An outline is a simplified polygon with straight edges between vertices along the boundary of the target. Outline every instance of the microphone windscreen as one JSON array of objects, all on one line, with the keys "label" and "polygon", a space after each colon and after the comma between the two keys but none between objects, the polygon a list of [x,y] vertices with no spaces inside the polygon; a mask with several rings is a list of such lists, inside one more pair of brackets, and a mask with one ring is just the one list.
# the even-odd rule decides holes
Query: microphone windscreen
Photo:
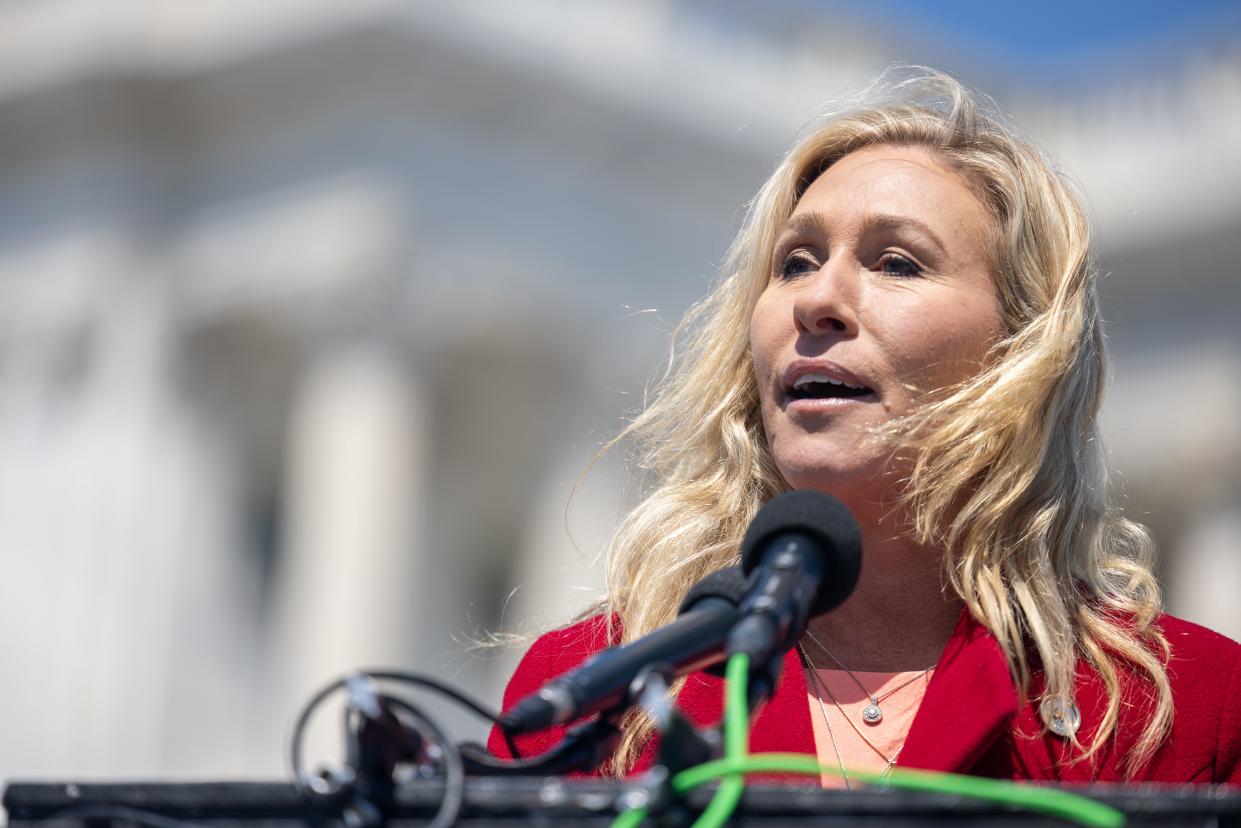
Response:
[{"label": "microphone windscreen", "polygon": [[747,587],[747,577],[740,566],[731,566],[709,574],[692,587],[678,610],[678,614],[683,614],[699,601],[707,597],[721,598],[737,605],[744,598]]},{"label": "microphone windscreen", "polygon": [[781,535],[792,533],[807,537],[824,558],[824,576],[820,582],[811,611],[812,616],[824,613],[843,602],[855,588],[860,573],[862,547],[860,529],[849,509],[836,498],[820,492],[806,490],[780,494],[764,505],[750,524],[742,543],[742,569],[747,575],[759,566],[769,543]]}]

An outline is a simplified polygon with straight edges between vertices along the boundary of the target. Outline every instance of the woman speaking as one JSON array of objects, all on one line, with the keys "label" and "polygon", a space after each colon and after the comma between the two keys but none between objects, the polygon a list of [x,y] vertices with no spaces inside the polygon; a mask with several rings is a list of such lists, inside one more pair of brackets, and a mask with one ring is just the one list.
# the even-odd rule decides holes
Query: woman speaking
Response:
[{"label": "woman speaking", "polygon": [[[1031,780],[1241,783],[1241,644],[1161,612],[1150,537],[1110,507],[1097,421],[1106,370],[1090,230],[1076,195],[1039,154],[954,80],[929,73],[892,87],[886,98],[827,119],[796,145],[758,193],[713,291],[685,318],[673,368],[643,411],[617,439],[631,441],[649,489],[609,546],[606,599],[588,616],[533,643],[507,687],[505,707],[607,645],[632,641],[671,621],[690,586],[711,572],[736,563],[744,530],[764,502],[787,490],[819,490],[844,501],[861,526],[864,563],[856,590],[841,607],[814,620],[785,661],[780,683],[751,730],[753,750],[807,752],[842,772],[823,781],[850,787],[849,769],[883,772],[895,766]],[[650,766],[657,748],[653,724],[636,713],[623,721],[623,738],[608,770],[621,776]],[[696,673],[677,686],[678,705],[698,725],[714,724],[721,715],[722,680]],[[561,737],[555,730],[518,739],[524,753],[544,750]]]}]

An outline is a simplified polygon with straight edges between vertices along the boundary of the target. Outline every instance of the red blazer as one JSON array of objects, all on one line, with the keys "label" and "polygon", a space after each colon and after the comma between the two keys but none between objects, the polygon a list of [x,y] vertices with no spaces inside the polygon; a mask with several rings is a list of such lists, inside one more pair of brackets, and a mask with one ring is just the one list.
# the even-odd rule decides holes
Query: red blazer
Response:
[{"label": "red blazer", "polygon": [[[965,612],[946,645],[899,757],[898,766],[1010,779],[1074,782],[1124,782],[1121,758],[1140,732],[1149,704],[1138,682],[1131,677],[1115,737],[1091,762],[1072,763],[1068,742],[1043,730],[1034,701],[1020,703],[1001,648],[989,631]],[[1166,615],[1158,621],[1172,648],[1168,669],[1175,711],[1171,736],[1132,780],[1171,783],[1226,783],[1241,787],[1241,644],[1197,625]],[[772,698],[760,711],[751,731],[751,751],[816,753],[803,668],[795,649],[786,654],[781,680]],[[574,667],[608,644],[603,616],[597,616],[540,637],[523,658],[504,692],[505,710],[550,679]],[[689,677],[676,704],[699,727],[714,725],[722,718],[723,680],[697,672]],[[1105,710],[1105,689],[1095,674],[1082,664],[1077,673],[1076,702],[1083,717],[1079,737],[1085,743]],[[516,738],[523,755],[538,755],[559,741],[565,730],[559,728]],[[645,749],[633,772],[640,772],[652,765],[658,745],[654,742]],[[510,755],[494,729],[487,745],[496,756]],[[1030,697],[1038,699],[1037,677]]]}]

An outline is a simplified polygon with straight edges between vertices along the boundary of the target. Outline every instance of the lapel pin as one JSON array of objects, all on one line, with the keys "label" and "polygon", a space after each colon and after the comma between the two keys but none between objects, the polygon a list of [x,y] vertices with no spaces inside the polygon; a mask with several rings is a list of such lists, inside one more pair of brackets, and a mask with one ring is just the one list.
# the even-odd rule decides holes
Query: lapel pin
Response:
[{"label": "lapel pin", "polygon": [[1081,721],[1080,712],[1071,699],[1060,697],[1047,697],[1041,703],[1039,709],[1041,718],[1050,731],[1064,738],[1072,738],[1079,728]]}]

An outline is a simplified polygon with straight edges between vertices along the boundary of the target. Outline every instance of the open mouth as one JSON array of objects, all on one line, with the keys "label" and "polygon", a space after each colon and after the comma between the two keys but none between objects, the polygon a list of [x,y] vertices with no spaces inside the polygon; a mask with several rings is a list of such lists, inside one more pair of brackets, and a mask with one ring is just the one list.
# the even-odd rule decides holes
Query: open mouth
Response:
[{"label": "open mouth", "polygon": [[808,373],[798,377],[787,391],[787,395],[790,400],[852,398],[865,396],[873,393],[869,388],[844,382],[825,375]]}]

